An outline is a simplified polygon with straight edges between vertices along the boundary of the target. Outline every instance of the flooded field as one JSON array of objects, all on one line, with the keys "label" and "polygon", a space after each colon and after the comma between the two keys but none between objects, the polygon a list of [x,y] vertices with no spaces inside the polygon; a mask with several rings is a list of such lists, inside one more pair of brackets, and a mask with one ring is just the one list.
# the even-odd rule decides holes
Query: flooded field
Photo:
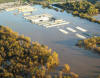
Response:
[{"label": "flooded field", "polygon": [[[96,78],[94,77],[100,74],[100,55],[97,54],[87,50],[85,50],[81,48],[76,47],[75,44],[76,44],[78,40],[89,37],[86,35],[87,33],[96,34],[96,33],[100,34],[100,24],[94,23],[89,21],[85,19],[82,19],[78,17],[76,17],[66,12],[58,12],[54,10],[46,8],[44,10],[40,5],[36,5],[33,7],[37,8],[37,11],[35,11],[31,14],[36,15],[46,13],[52,14],[55,18],[60,19],[66,20],[67,22],[71,22],[70,23],[66,25],[62,25],[55,27],[46,28],[42,26],[38,26],[37,24],[33,24],[29,21],[24,19],[23,13],[16,15],[13,14],[17,12],[16,11],[12,11],[8,12],[4,11],[0,12],[0,25],[8,26],[12,29],[20,34],[24,34],[25,36],[32,37],[30,38],[34,41],[38,41],[39,43],[47,45],[54,50],[59,54],[60,61],[60,65],[67,64],[69,64],[71,66],[71,70],[74,72],[79,74],[80,78]],[[77,35],[78,33],[78,37]]]}]

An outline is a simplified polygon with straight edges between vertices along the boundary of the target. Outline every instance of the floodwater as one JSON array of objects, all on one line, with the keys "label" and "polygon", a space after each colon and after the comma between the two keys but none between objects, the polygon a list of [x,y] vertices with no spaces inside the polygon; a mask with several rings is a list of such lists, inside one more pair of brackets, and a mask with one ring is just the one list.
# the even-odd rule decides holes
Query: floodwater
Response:
[{"label": "floodwater", "polygon": [[[80,38],[76,36],[76,34],[80,34],[86,37],[87,36],[83,33],[100,33],[100,24],[94,23],[89,21],[85,19],[82,19],[78,17],[76,17],[66,12],[57,12],[54,10],[46,8],[44,9],[39,5],[35,5],[34,7],[38,9],[37,11],[33,12],[33,15],[41,14],[43,13],[47,13],[52,14],[55,18],[60,19],[66,20],[66,21],[70,22],[69,24],[61,26],[56,27],[46,28],[42,26],[40,26],[33,24],[27,20],[26,21],[22,15],[22,14],[16,15],[12,14],[16,12],[17,11],[7,12],[4,11],[0,12],[0,25],[8,26],[16,32],[19,32],[19,34],[24,34],[25,36],[32,37],[30,38],[34,41],[38,41],[39,43],[47,45],[54,50],[59,54],[60,61],[60,65],[67,64],[69,64],[71,67],[71,71],[72,71],[79,74],[80,78],[96,78],[94,77],[100,74],[100,55],[97,54],[93,52],[86,50],[82,49],[84,48],[79,48],[75,46],[75,45]],[[84,32],[75,28],[78,26],[81,27],[87,30],[87,32]],[[69,31],[67,27],[69,27],[74,30],[77,32],[75,32]],[[58,30],[63,30],[69,33],[65,34],[64,32],[62,32]]]}]

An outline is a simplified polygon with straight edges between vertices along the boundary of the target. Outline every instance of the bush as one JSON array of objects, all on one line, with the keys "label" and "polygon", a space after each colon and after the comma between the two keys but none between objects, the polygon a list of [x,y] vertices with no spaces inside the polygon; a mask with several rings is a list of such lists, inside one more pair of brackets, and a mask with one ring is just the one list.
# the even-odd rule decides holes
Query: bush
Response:
[{"label": "bush", "polygon": [[59,11],[58,8],[54,8],[54,10]]},{"label": "bush", "polygon": [[64,9],[61,9],[60,12],[64,12]]},{"label": "bush", "polygon": [[100,53],[100,47],[96,47],[95,50],[95,51]]},{"label": "bush", "polygon": [[73,13],[74,15],[78,15],[79,14],[78,11],[74,11]]}]

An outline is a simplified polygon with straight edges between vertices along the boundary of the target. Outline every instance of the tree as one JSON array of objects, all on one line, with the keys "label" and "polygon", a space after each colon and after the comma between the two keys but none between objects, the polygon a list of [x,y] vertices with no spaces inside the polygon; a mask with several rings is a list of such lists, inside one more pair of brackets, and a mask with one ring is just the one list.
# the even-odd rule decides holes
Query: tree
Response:
[{"label": "tree", "polygon": [[64,67],[63,72],[68,73],[70,72],[70,66],[67,64],[65,64]]}]

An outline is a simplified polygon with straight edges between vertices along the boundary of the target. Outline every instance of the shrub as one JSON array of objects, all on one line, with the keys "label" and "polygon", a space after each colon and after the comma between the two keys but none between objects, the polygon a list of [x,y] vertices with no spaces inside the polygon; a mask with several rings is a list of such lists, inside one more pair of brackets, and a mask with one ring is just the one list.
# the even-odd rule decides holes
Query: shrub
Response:
[{"label": "shrub", "polygon": [[64,12],[64,9],[61,9],[60,12]]}]

